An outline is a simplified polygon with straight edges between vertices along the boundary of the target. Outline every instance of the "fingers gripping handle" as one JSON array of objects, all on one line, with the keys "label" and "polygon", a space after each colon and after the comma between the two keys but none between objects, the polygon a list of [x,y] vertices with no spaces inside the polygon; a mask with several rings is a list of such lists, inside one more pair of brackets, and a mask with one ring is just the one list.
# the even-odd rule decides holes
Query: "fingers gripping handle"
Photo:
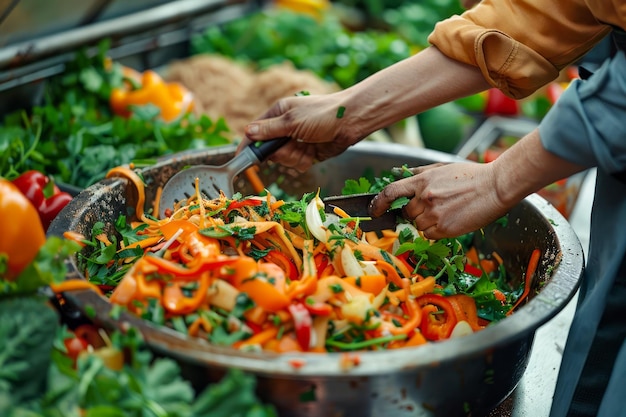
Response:
[{"label": "fingers gripping handle", "polygon": [[254,142],[249,145],[248,146],[258,159],[260,163],[261,162],[265,161],[268,157],[285,144],[291,139],[288,137],[284,137],[261,142]]}]

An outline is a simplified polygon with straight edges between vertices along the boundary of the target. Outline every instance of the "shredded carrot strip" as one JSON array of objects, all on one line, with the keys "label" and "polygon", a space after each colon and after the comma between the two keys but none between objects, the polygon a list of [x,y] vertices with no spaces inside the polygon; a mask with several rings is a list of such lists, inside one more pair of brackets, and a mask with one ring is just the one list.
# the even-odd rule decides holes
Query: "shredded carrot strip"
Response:
[{"label": "shredded carrot strip", "polygon": [[278,201],[274,202],[270,205],[270,209],[273,211],[277,210],[285,204],[285,201],[283,200],[276,200]]},{"label": "shredded carrot strip", "polygon": [[334,208],[333,206],[333,212],[338,216],[342,218],[347,218],[352,217],[342,209],[339,207],[335,206]]},{"label": "shredded carrot strip", "polygon": [[525,278],[525,283],[524,290],[522,294],[515,304],[509,311],[506,315],[510,315],[526,298],[529,294],[532,286],[533,278],[537,268],[540,259],[541,253],[539,249],[534,249],[531,254],[529,262],[527,268]]},{"label": "shredded carrot strip", "polygon": [[155,196],[153,203],[153,209],[154,213],[158,214],[159,213],[160,205],[160,201],[163,189],[163,187],[161,186],[159,186],[156,191]]},{"label": "shredded carrot strip", "polygon": [[235,345],[235,347],[240,348],[248,346],[257,345],[261,345],[261,346],[277,336],[278,332],[278,328],[272,326],[267,328],[247,339]]},{"label": "shredded carrot strip", "polygon": [[131,182],[134,186],[137,192],[136,210],[135,214],[137,218],[144,219],[144,209],[145,197],[144,184],[142,179],[131,169],[127,167],[119,166],[113,168],[107,172],[105,178],[120,177],[125,178]]},{"label": "shredded carrot strip", "polygon": [[[144,249],[152,246],[160,242],[163,238],[160,236],[154,236],[131,243],[127,246],[123,246],[123,244],[120,244],[121,248],[118,252],[125,249],[135,248],[139,248]],[[107,244],[109,245],[112,243],[110,242]]]},{"label": "shredded carrot strip", "polygon": [[392,251],[393,244],[397,241],[397,237],[393,237],[385,236],[384,237],[377,239],[374,243],[370,243],[374,246],[385,251],[390,252]]},{"label": "shredded carrot strip", "polygon": [[379,259],[376,263],[377,268],[384,274],[386,275],[388,281],[391,282],[397,286],[403,288],[403,282],[395,267],[387,262]]},{"label": "shredded carrot strip", "polygon": [[493,251],[492,254],[493,257],[498,263],[500,265],[504,264],[504,262],[500,255],[497,252]]},{"label": "shredded carrot strip", "polygon": [[101,295],[103,295],[99,287],[93,284],[88,281],[81,279],[70,279],[72,280],[67,280],[60,283],[50,283],[49,285],[52,290],[56,293],[67,292],[71,291],[84,290],[91,290]]},{"label": "shredded carrot strip", "polygon": [[66,231],[63,233],[63,237],[68,240],[73,241],[77,243],[82,247],[86,246],[84,241],[86,240],[85,236],[79,233],[71,231]]},{"label": "shredded carrot strip", "polygon": [[396,239],[399,237],[398,233],[393,230],[385,229],[387,230],[382,230],[382,232],[381,233],[383,237],[390,237]]},{"label": "shredded carrot strip", "polygon": [[374,245],[379,239],[379,237],[376,232],[372,231],[365,233],[365,238],[369,244],[370,244]]},{"label": "shredded carrot strip", "polygon": [[319,242],[317,246],[314,248],[313,253],[314,256],[321,252],[325,251],[327,248],[326,249],[326,244],[323,242]]},{"label": "shredded carrot strip", "polygon": [[99,241],[103,243],[107,246],[111,245],[113,243],[109,240],[108,236],[104,233],[102,233],[95,236],[95,238]]},{"label": "shredded carrot strip", "polygon": [[[408,310],[409,318],[400,328],[394,327],[389,328],[390,333],[395,334],[408,334],[421,324],[422,316],[422,311],[416,301],[411,297],[407,297],[405,304]],[[403,285],[405,291],[409,291],[406,285]]]},{"label": "shredded carrot strip", "polygon": [[427,343],[426,339],[420,331],[415,331],[414,335],[410,337],[411,338],[405,342],[404,347],[413,346],[418,346]]},{"label": "shredded carrot strip", "polygon": [[212,327],[208,320],[203,315],[199,315],[192,323],[188,328],[188,334],[193,337],[197,337],[201,329],[208,333],[212,330]]},{"label": "shredded carrot strip", "polygon": [[400,271],[403,276],[407,277],[411,275],[411,271],[407,267],[406,265],[395,256],[388,253],[384,255],[381,251],[381,249],[369,244],[363,242],[355,243],[350,241],[346,243],[351,245],[354,251],[359,251],[366,258],[379,261],[386,261],[386,257],[390,258],[394,264]]},{"label": "shredded carrot strip", "polygon": [[203,229],[204,227],[205,229],[206,219],[206,211],[204,206],[201,191],[200,193],[199,179],[197,176],[195,179],[195,188],[196,198],[199,204],[200,210],[200,215],[199,228]]},{"label": "shredded carrot strip", "polygon": [[261,194],[265,189],[264,185],[258,174],[258,167],[254,166],[245,170],[244,173],[247,179],[250,183],[255,194]]}]

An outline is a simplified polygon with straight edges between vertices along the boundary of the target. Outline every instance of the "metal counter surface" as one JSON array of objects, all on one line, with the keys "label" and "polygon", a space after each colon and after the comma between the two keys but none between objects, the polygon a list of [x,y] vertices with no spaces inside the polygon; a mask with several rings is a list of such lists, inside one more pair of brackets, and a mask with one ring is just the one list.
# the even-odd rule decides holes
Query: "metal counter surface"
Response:
[{"label": "metal counter surface", "polygon": [[[488,417],[548,417],[564,347],[576,304],[576,295],[561,312],[546,324],[537,330],[528,366],[526,371],[515,391],[496,409]],[[595,184],[595,171],[591,170],[586,176],[581,188],[579,196],[569,221],[579,238],[586,256],[588,252],[590,216]]]}]

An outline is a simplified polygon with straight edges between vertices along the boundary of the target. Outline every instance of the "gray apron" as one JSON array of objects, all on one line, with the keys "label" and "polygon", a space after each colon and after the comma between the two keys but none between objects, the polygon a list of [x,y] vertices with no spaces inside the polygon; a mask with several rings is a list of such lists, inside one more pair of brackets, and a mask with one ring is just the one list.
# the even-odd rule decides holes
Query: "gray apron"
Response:
[{"label": "gray apron", "polygon": [[626,417],[626,225],[626,184],[599,170],[597,178],[595,199],[592,211],[589,257],[580,290],[577,308],[572,322],[563,356],[550,417],[566,416],[571,417],[593,416],[604,417]]},{"label": "gray apron", "polygon": [[[595,195],[591,218],[589,256],[580,289],[577,308],[570,329],[564,351],[553,402],[550,417],[626,417],[626,169],[626,61],[623,54],[612,59],[589,80],[589,84],[565,99],[563,116],[556,112],[545,119],[546,127],[540,130],[546,148],[567,159],[583,164],[593,162],[598,166]],[[613,35],[617,52],[626,49],[626,33],[616,30]],[[568,120],[579,125],[569,129]]]}]

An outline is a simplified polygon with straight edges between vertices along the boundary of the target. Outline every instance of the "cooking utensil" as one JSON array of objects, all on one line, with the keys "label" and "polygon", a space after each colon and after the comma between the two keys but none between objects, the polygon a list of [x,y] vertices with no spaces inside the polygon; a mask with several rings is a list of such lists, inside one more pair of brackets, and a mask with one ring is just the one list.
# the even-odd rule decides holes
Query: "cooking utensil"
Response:
[{"label": "cooking utensil", "polygon": [[363,219],[359,222],[359,226],[364,232],[373,231],[378,231],[386,229],[395,229],[398,222],[398,217],[402,217],[401,210],[397,209],[387,211],[381,216],[374,218],[369,215],[369,206],[373,197],[377,194],[373,193],[363,193],[359,194],[326,197],[323,200],[327,206],[325,212],[332,212],[332,207],[338,207],[344,211],[352,217],[358,217]]},{"label": "cooking utensil", "polygon": [[[260,398],[276,406],[281,417],[323,417],[339,415],[346,417],[433,417],[484,416],[509,396],[518,384],[528,364],[536,330],[562,310],[575,294],[583,270],[584,258],[581,244],[570,225],[556,209],[537,195],[532,195],[510,210],[507,224],[493,223],[474,237],[481,253],[498,252],[514,282],[519,283],[524,279],[528,254],[537,247],[542,251],[542,257],[534,279],[530,300],[509,317],[475,334],[413,348],[343,354],[339,353],[275,354],[268,352],[250,352],[217,345],[155,325],[127,312],[113,319],[111,303],[93,291],[79,290],[65,293],[63,298],[97,323],[112,329],[127,330],[129,325],[138,329],[148,346],[160,353],[177,359],[185,374],[199,386],[219,379],[227,368],[235,368],[255,374]],[[378,175],[403,164],[417,166],[440,162],[462,161],[458,157],[428,149],[363,141],[336,157],[316,164],[305,173],[296,175],[276,163],[259,173],[265,184],[277,183],[288,195],[299,195],[320,188],[324,195],[339,195],[347,180],[369,173]],[[87,188],[71,201],[50,226],[47,234],[58,236],[69,230],[89,236],[95,223],[103,222],[105,234],[116,233],[115,226],[118,215],[127,213],[130,197],[128,180],[113,177]],[[146,184],[146,202],[154,201],[158,188],[184,166],[211,162],[217,165],[234,157],[236,146],[211,148],[193,153],[174,156],[142,171]],[[69,259],[69,279],[85,279],[78,255]],[[250,185],[241,178],[235,189],[245,195],[253,193]],[[93,249],[86,247],[84,255],[90,257]]]},{"label": "cooking utensil", "polygon": [[218,198],[221,190],[226,196],[230,197],[234,194],[233,179],[246,169],[263,162],[273,153],[288,141],[289,137],[285,137],[262,142],[253,142],[245,148],[228,162],[220,166],[202,165],[191,166],[178,172],[164,185],[159,202],[159,216],[164,217],[165,210],[174,208],[175,204],[190,197],[196,193],[195,182],[198,177],[202,195],[209,199]]}]

